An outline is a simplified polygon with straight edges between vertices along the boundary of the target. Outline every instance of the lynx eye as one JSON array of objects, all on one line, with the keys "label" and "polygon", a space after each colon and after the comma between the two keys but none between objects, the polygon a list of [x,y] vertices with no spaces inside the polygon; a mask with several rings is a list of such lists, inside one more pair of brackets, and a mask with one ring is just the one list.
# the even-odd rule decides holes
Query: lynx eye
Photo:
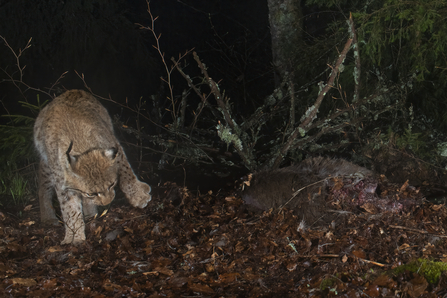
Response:
[{"label": "lynx eye", "polygon": [[98,193],[85,193],[86,196],[90,198],[98,196]]},{"label": "lynx eye", "polygon": [[117,182],[118,181],[114,181],[108,188],[108,191],[112,190],[115,186]]}]

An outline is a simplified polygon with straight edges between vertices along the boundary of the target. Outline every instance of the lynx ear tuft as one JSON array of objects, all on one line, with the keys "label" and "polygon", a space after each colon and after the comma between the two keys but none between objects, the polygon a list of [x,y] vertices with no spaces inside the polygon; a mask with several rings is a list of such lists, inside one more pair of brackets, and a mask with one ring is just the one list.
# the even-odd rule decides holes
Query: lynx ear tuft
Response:
[{"label": "lynx ear tuft", "polygon": [[112,160],[116,158],[118,152],[117,148],[113,147],[109,149],[107,149],[104,151],[104,155],[108,158],[110,158]]}]

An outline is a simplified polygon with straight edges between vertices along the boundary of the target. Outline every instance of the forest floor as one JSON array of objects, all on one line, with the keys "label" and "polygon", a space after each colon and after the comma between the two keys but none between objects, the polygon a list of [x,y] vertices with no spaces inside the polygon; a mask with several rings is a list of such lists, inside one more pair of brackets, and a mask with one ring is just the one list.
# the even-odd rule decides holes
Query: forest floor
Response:
[{"label": "forest floor", "polygon": [[39,222],[39,212],[36,201],[19,213],[3,208],[0,214],[0,297],[333,297],[447,297],[447,274],[442,273],[447,261],[447,245],[446,238],[447,210],[445,205],[422,202],[409,212],[372,214],[360,208],[344,217],[343,222],[323,227],[302,226],[294,212],[285,208],[278,212],[253,213],[246,208],[241,198],[230,189],[226,192],[197,194],[171,184],[159,187],[148,207],[142,210],[133,208],[124,202],[113,203],[106,214],[86,223],[86,242],[80,246],[60,245],[64,231],[62,224],[57,227],[44,227]]}]

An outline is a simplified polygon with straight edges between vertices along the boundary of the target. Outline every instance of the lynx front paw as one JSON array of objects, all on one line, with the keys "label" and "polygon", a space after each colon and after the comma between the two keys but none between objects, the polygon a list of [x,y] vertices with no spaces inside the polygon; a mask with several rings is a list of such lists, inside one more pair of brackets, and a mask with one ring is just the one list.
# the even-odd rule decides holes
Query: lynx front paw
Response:
[{"label": "lynx front paw", "polygon": [[125,194],[127,195],[126,196],[129,200],[132,206],[140,208],[145,208],[152,197],[150,196],[151,188],[148,184],[138,181],[136,184],[129,188],[132,190]]}]

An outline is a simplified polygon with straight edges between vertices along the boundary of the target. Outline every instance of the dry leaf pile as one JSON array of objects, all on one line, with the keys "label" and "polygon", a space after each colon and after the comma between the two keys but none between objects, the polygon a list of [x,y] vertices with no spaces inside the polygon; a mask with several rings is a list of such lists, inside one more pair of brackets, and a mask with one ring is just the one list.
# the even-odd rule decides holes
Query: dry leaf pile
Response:
[{"label": "dry leaf pile", "polygon": [[429,280],[421,271],[391,271],[416,259],[447,261],[447,246],[444,228],[447,222],[447,214],[445,206],[423,203],[407,212],[374,213],[360,207],[335,225],[316,227],[301,221],[294,212],[285,208],[278,212],[251,213],[238,196],[219,194],[194,195],[186,190],[177,189],[179,200],[169,201],[166,194],[176,186],[165,186],[146,209],[138,210],[126,205],[112,206],[107,215],[87,222],[87,241],[81,246],[61,246],[63,227],[41,227],[36,208],[23,212],[23,218],[17,218],[5,212],[0,214],[0,296],[5,297],[333,297],[441,297],[447,294],[447,275],[441,274],[437,280]]}]

